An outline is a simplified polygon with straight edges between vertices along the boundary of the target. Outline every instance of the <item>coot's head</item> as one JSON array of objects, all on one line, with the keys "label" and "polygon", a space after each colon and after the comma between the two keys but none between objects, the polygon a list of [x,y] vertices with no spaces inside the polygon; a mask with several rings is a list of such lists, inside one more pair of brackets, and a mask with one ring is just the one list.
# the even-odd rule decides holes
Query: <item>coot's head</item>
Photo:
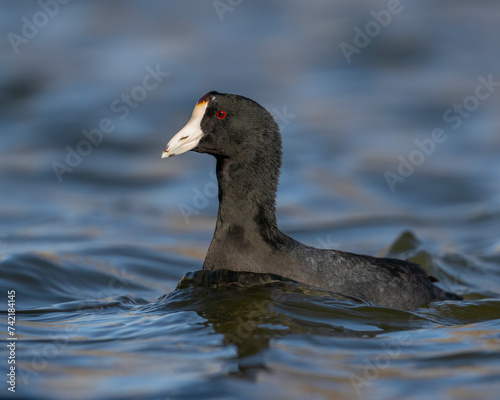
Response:
[{"label": "coot's head", "polygon": [[162,154],[162,159],[184,153],[190,150],[213,155],[217,157],[245,159],[266,153],[281,158],[281,139],[278,126],[269,112],[253,100],[241,96],[230,94],[224,94],[213,91],[203,96],[196,105],[189,121],[169,142]]}]

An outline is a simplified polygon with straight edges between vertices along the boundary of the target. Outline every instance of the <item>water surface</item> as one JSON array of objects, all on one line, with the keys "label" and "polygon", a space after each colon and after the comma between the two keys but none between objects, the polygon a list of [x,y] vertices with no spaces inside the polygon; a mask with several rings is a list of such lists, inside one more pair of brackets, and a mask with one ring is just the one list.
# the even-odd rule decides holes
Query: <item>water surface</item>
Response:
[{"label": "water surface", "polygon": [[[221,11],[212,2],[108,1],[71,2],[60,6],[32,37],[13,46],[8,33],[22,34],[23,25],[41,11],[39,3],[10,2],[1,13],[0,126],[0,333],[7,342],[7,290],[16,291],[16,394],[7,391],[7,382],[0,385],[1,398],[80,399],[400,399],[495,399],[500,389],[500,128],[500,95],[493,84],[474,101],[478,86],[486,81],[499,82],[497,2],[401,2],[401,8],[370,42],[347,60],[340,44],[354,44],[356,33],[388,7],[388,2],[318,1],[246,1]],[[210,90],[243,94],[272,111],[283,132],[284,159],[277,204],[279,225],[284,232],[305,243],[319,247],[412,259],[438,278],[442,287],[465,296],[465,301],[434,303],[410,312],[386,308],[275,277],[199,272],[213,233],[217,208],[213,158],[194,153],[161,161],[163,146],[186,122],[197,99]],[[428,144],[434,130],[442,129],[444,140]],[[416,160],[404,176],[397,170],[411,159]],[[418,159],[419,144],[427,143],[427,153]],[[390,187],[387,172],[401,177]],[[8,357],[3,344],[0,358]]]}]

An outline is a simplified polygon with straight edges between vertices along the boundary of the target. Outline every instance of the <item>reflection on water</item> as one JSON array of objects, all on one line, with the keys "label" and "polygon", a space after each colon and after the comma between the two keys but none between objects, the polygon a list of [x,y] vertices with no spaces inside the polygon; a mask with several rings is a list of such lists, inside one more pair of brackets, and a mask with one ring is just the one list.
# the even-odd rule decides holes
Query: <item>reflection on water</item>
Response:
[{"label": "reflection on water", "polygon": [[[500,295],[499,191],[500,163],[498,68],[496,2],[477,3],[449,1],[432,4],[401,3],[401,11],[347,62],[340,44],[355,44],[355,35],[387,10],[388,2],[298,2],[244,2],[221,9],[218,1],[193,6],[184,2],[90,1],[55,5],[45,23],[40,4],[11,3],[0,16],[2,29],[0,83],[0,293],[0,333],[7,338],[7,290],[16,290],[16,398],[76,399],[279,398],[293,399],[380,398],[495,398],[499,389]],[[438,279],[441,287],[464,295],[465,301],[434,303],[410,312],[378,306],[274,276],[199,271],[215,225],[217,198],[213,189],[214,159],[195,153],[161,161],[163,146],[187,119],[195,101],[208,90],[238,93],[254,99],[273,112],[283,132],[284,163],[278,197],[278,221],[283,231],[312,246],[412,259]],[[392,191],[386,173],[398,177]],[[36,24],[31,36],[25,22]],[[447,139],[433,135],[443,129]]]}]

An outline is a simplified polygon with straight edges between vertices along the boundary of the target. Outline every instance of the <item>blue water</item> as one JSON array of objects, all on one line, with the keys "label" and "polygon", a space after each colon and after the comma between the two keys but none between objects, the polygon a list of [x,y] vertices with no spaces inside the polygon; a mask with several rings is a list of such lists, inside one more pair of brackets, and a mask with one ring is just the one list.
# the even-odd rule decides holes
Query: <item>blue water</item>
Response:
[{"label": "blue water", "polygon": [[[3,4],[0,20],[0,291],[1,376],[8,372],[9,343],[16,337],[16,390],[13,394],[4,378],[0,384],[0,398],[75,399],[430,399],[496,399],[500,388],[500,101],[499,6],[496,2],[324,1],[226,1],[215,2],[157,1],[93,1],[60,3],[12,2]],[[283,133],[284,159],[277,204],[279,226],[286,233],[311,246],[413,259],[440,280],[440,286],[465,296],[464,302],[434,303],[410,312],[376,306],[288,281],[224,273],[214,276],[199,271],[214,230],[217,207],[213,158],[193,152],[166,160],[159,158],[166,143],[186,122],[197,99],[210,90],[241,94],[259,102],[273,113]],[[8,325],[8,290],[15,290],[15,326]]]}]

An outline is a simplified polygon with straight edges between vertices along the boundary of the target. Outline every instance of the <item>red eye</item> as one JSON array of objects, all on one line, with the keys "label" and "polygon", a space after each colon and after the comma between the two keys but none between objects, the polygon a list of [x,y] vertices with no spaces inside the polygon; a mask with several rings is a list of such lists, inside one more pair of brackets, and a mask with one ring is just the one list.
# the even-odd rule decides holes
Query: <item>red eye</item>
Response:
[{"label": "red eye", "polygon": [[216,115],[217,118],[222,120],[223,119],[226,117],[226,112],[222,110],[221,110],[217,112]]}]

